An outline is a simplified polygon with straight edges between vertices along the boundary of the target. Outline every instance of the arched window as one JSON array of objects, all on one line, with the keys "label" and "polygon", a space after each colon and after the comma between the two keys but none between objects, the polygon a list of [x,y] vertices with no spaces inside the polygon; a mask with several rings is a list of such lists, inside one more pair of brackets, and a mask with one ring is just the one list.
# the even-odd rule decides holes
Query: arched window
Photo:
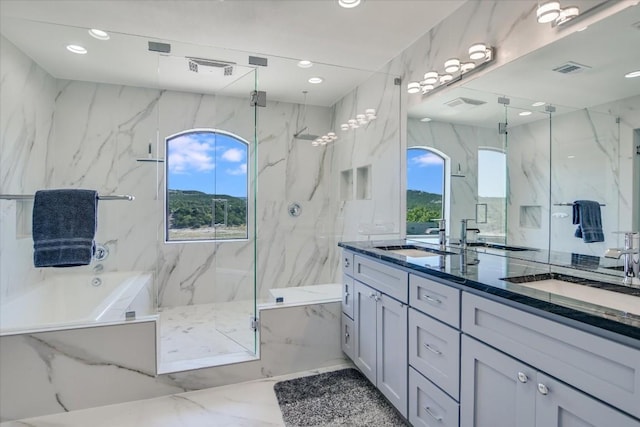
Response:
[{"label": "arched window", "polygon": [[211,129],[192,129],[165,138],[166,150],[165,169],[166,173],[165,186],[165,238],[166,242],[175,241],[242,240],[248,238],[248,165],[249,143],[236,135],[221,130]]},{"label": "arched window", "polygon": [[406,201],[407,235],[420,236],[438,234],[437,228],[438,224],[432,220],[445,217],[444,207],[445,193],[445,174],[446,164],[444,156],[435,150],[423,147],[413,147],[407,149],[407,190]]}]

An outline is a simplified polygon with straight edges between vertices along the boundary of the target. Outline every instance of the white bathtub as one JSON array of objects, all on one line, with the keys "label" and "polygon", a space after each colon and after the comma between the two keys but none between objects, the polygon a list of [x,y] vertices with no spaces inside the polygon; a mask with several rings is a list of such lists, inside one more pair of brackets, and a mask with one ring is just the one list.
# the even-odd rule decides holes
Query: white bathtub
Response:
[{"label": "white bathtub", "polygon": [[126,311],[136,311],[136,317],[154,314],[153,305],[153,297],[152,274],[140,272],[118,272],[93,275],[80,275],[76,274],[62,275],[47,279],[37,284],[29,291],[13,298],[8,298],[0,304],[0,336],[5,335],[57,328],[73,327],[100,322],[110,322],[124,320]]}]

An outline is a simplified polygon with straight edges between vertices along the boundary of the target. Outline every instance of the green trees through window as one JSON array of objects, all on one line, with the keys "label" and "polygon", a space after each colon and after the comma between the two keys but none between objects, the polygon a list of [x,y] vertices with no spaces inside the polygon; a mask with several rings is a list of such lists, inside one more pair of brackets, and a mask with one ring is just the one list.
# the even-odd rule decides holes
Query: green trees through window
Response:
[{"label": "green trees through window", "polygon": [[248,158],[248,143],[235,135],[220,130],[196,129],[183,132],[166,138],[166,241],[236,240],[248,238],[248,176],[247,172]]},{"label": "green trees through window", "polygon": [[443,205],[445,161],[440,155],[426,148],[408,148],[407,153],[407,193],[406,197],[407,235],[418,235],[437,234],[437,224],[433,219],[444,218]]}]

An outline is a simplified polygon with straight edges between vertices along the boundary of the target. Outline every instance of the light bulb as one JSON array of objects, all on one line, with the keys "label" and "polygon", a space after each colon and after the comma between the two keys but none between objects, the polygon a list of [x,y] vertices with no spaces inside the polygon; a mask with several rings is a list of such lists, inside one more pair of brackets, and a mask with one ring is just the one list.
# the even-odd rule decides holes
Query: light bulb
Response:
[{"label": "light bulb", "polygon": [[551,22],[555,20],[559,17],[560,13],[560,5],[558,1],[549,1],[539,5],[536,12],[537,18],[538,23],[547,23]]},{"label": "light bulb", "polygon": [[474,69],[475,67],[475,63],[471,62],[466,62],[461,64],[460,69],[462,73],[465,73]]},{"label": "light bulb", "polygon": [[87,53],[87,49],[81,46],[72,44],[66,46],[67,50],[68,50],[73,53],[80,54],[82,55]]},{"label": "light bulb", "polygon": [[457,72],[460,68],[460,60],[456,58],[454,58],[447,60],[444,64],[444,68],[445,72],[449,73],[453,73]]},{"label": "light bulb", "polygon": [[435,71],[431,71],[424,74],[424,79],[422,83],[425,84],[432,84],[437,82],[438,80],[438,73]]},{"label": "light bulb", "polygon": [[470,47],[468,51],[470,59],[476,60],[485,58],[487,49],[486,45],[482,43],[476,43]]},{"label": "light bulb", "polygon": [[440,76],[440,83],[443,84],[448,82],[452,80],[453,78],[453,76],[449,74],[444,74]]},{"label": "light bulb", "polygon": [[416,82],[410,82],[407,86],[407,90],[409,94],[418,93],[420,90],[420,83]]},{"label": "light bulb", "polygon": [[556,19],[556,25],[561,25],[565,23],[578,16],[579,14],[579,8],[575,6],[570,6],[561,10],[558,17]]}]

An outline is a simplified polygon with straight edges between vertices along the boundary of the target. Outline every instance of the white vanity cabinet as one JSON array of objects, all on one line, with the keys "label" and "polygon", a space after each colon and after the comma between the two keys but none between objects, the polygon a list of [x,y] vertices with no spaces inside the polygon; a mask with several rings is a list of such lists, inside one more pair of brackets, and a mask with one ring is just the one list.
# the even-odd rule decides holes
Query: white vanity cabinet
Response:
[{"label": "white vanity cabinet", "polygon": [[590,396],[577,390],[530,366],[468,336],[462,336],[462,382],[460,420],[461,427],[489,426],[494,427],[559,427],[563,426],[606,427],[638,427],[640,423],[629,416]]},{"label": "white vanity cabinet", "polygon": [[632,348],[480,296],[462,292],[462,327],[463,333],[461,352],[461,427],[488,426],[601,426],[640,427],[640,421],[631,416],[640,417],[640,350]]}]

